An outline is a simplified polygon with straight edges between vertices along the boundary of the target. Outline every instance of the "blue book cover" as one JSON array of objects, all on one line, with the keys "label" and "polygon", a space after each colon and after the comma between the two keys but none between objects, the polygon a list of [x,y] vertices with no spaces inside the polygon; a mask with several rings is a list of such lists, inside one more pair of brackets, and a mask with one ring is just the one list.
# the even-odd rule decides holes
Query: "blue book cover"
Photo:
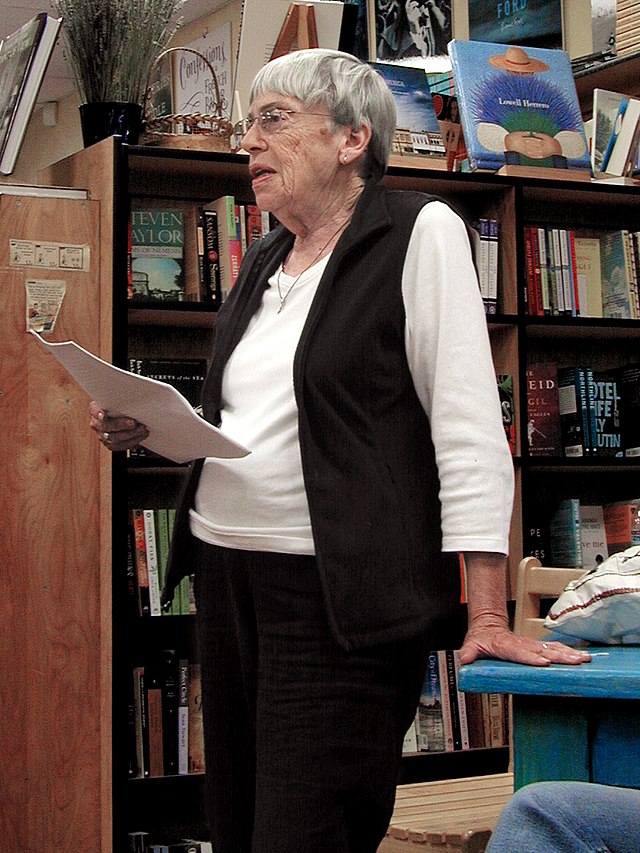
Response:
[{"label": "blue book cover", "polygon": [[517,165],[590,171],[590,157],[569,56],[565,51],[470,41],[454,40],[448,46],[470,167],[496,170],[505,165]]},{"label": "blue book cover", "polygon": [[516,0],[512,2],[496,2],[496,0],[470,0],[468,5],[469,17],[469,38],[478,41],[525,45],[543,48],[563,48],[562,30],[562,0]]},{"label": "blue book cover", "polygon": [[397,130],[394,148],[401,145],[400,134],[410,134],[410,145],[415,152],[444,155],[444,148],[427,76],[424,70],[406,65],[387,63],[371,63],[372,67],[383,77],[394,97],[397,113],[396,126]]}]

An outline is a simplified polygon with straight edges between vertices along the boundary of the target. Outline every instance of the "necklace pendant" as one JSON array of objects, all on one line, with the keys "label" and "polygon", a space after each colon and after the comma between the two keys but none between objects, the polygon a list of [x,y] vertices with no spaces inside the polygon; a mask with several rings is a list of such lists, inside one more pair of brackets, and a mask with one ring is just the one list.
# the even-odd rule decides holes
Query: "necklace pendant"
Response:
[{"label": "necklace pendant", "polygon": [[276,313],[278,314],[282,312],[284,306],[285,300],[280,300],[280,303],[279,308],[278,308]]}]

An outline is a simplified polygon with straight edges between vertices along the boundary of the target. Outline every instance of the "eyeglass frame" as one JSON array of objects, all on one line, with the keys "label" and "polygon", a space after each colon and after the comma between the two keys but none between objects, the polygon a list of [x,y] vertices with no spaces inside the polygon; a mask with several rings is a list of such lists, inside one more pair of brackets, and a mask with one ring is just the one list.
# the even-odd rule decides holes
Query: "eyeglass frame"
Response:
[{"label": "eyeglass frame", "polygon": [[[320,116],[331,118],[333,117],[328,113],[321,113],[309,112],[285,108],[273,107],[275,108],[266,109],[259,111],[256,116],[250,116],[237,122],[233,128],[233,135],[236,141],[240,143],[257,122],[262,133],[268,136],[272,134],[280,132],[282,129],[280,122],[282,115],[298,114],[312,116]],[[279,119],[277,127],[273,128],[268,125],[268,117],[276,116]]]}]

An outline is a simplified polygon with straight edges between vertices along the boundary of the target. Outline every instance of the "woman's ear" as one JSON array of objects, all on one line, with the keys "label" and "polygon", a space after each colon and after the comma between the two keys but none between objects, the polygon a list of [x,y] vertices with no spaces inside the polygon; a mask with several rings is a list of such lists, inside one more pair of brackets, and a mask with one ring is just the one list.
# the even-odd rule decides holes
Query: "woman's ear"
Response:
[{"label": "woman's ear", "polygon": [[364,156],[372,135],[370,126],[362,123],[359,128],[350,127],[346,129],[346,135],[339,151],[339,158],[340,162],[346,165],[352,163],[356,160]]}]

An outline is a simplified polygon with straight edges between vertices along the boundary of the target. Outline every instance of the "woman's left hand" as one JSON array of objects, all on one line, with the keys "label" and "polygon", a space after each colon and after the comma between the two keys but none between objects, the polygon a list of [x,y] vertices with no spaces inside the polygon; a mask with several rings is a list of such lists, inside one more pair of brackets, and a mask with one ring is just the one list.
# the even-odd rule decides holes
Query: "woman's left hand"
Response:
[{"label": "woman's left hand", "polygon": [[493,658],[537,666],[546,666],[551,663],[558,664],[576,665],[590,661],[592,656],[586,651],[574,649],[560,642],[552,641],[541,641],[531,638],[516,635],[507,628],[500,625],[478,625],[470,627],[460,651],[460,664],[467,664],[479,658]]}]

